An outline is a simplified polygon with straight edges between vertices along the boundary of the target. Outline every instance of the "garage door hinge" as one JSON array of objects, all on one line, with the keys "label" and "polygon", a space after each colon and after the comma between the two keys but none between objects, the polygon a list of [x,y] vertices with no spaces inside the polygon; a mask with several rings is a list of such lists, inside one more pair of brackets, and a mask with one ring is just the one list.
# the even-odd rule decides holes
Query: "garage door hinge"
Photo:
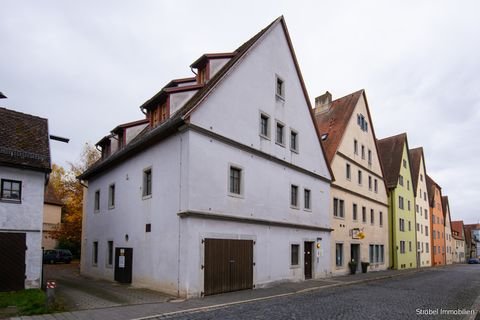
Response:
[{"label": "garage door hinge", "polygon": [[201,265],[201,270],[205,269],[204,268],[204,265]]}]

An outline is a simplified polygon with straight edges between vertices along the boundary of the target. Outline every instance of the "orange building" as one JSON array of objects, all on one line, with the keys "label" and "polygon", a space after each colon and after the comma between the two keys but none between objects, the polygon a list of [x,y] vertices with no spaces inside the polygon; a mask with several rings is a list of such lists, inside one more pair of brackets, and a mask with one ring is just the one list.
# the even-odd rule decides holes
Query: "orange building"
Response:
[{"label": "orange building", "polygon": [[427,175],[427,186],[429,199],[430,215],[431,242],[432,248],[431,247],[432,266],[439,265],[445,265],[446,261],[445,234],[444,217],[442,205],[442,201],[441,188],[431,177]]}]

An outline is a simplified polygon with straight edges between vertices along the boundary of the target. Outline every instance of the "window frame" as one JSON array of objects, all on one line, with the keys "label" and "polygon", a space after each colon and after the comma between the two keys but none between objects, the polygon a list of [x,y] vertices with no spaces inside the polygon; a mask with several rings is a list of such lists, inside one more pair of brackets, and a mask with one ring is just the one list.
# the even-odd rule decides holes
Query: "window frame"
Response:
[{"label": "window frame", "polygon": [[94,266],[98,266],[98,256],[99,244],[98,240],[96,240],[92,242],[92,265]]},{"label": "window frame", "polygon": [[[299,209],[299,201],[298,196],[299,186],[294,184],[291,184],[290,193],[290,207],[294,209]],[[295,191],[295,195],[294,193]]]},{"label": "window frame", "polygon": [[112,268],[114,263],[114,241],[112,240],[108,240],[107,243],[107,248],[106,261],[105,261],[107,269],[108,268]]},{"label": "window frame", "polygon": [[[259,126],[259,136],[265,139],[270,140],[271,123],[271,119],[269,115],[267,113],[260,111]],[[266,133],[263,132],[264,127],[263,124],[263,120],[266,119]]]},{"label": "window frame", "polygon": [[[292,152],[299,153],[299,134],[297,130],[290,128],[290,149]],[[294,141],[294,146],[292,146],[292,141]],[[293,140],[291,139],[294,137],[295,137]]]},{"label": "window frame", "polygon": [[[344,266],[344,252],[343,243],[338,243],[337,241],[335,248],[335,258],[336,268],[340,268]],[[338,251],[338,250],[340,247],[340,255]]]},{"label": "window frame", "polygon": [[[280,77],[277,73],[275,76],[275,94],[276,98],[281,99],[279,100],[285,101],[285,82],[282,77]],[[280,91],[279,88],[279,84],[280,86]]]},{"label": "window frame", "polygon": [[[22,201],[22,181],[18,180],[8,179],[1,179],[0,194],[0,200],[2,201],[16,203],[21,203]],[[13,184],[18,184],[18,198],[16,199],[11,197],[12,191],[14,190],[13,188]],[[5,197],[5,190],[6,190],[5,186],[8,182],[10,185],[10,189],[8,189],[10,193],[10,197]]]},{"label": "window frame", "polygon": [[94,208],[93,208],[95,213],[98,213],[100,210],[101,204],[100,206],[101,198],[101,193],[100,189],[97,189],[94,193]]},{"label": "window frame", "polygon": [[[291,243],[290,246],[290,267],[300,267],[300,244],[298,243]],[[294,256],[294,247],[296,247],[297,253],[296,251],[296,256]],[[296,263],[294,263],[295,261],[293,260],[296,260]]]},{"label": "window frame", "polygon": [[350,181],[351,181],[351,165],[348,163],[346,163],[346,179]]},{"label": "window frame", "polygon": [[152,197],[153,195],[153,171],[152,167],[147,167],[149,168],[144,168],[142,172],[142,199],[147,199]]},{"label": "window frame", "polygon": [[[240,166],[235,164],[229,163],[228,167],[227,184],[227,189],[228,195],[233,197],[242,198],[244,197],[244,168]],[[238,181],[238,192],[239,193],[235,192],[235,187],[234,185],[232,190],[232,171],[237,171],[239,172]]]},{"label": "window frame", "polygon": [[114,209],[115,207],[115,196],[116,188],[115,183],[113,183],[109,185],[108,202],[108,209]]},{"label": "window frame", "polygon": [[[285,147],[285,124],[280,121],[276,120],[275,131],[275,143],[280,146]],[[279,128],[281,128],[281,135],[279,136],[278,131]],[[279,137],[280,137],[281,137],[281,141],[279,141]]]},{"label": "window frame", "polygon": [[312,204],[311,200],[311,196],[312,194],[310,189],[306,188],[304,188],[304,210],[308,211],[312,211],[312,207],[311,204]]}]

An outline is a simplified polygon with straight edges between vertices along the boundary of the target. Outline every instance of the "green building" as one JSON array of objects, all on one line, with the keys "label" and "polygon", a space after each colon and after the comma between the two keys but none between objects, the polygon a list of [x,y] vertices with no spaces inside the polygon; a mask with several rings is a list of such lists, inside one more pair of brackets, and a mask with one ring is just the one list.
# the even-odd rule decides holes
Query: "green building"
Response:
[{"label": "green building", "polygon": [[394,269],[417,268],[416,255],[417,248],[416,233],[415,198],[416,188],[412,179],[411,162],[409,157],[407,136],[405,132],[398,135],[378,140],[378,147],[382,164],[384,171],[384,175],[388,191],[389,215],[388,214],[390,257],[390,267]]}]

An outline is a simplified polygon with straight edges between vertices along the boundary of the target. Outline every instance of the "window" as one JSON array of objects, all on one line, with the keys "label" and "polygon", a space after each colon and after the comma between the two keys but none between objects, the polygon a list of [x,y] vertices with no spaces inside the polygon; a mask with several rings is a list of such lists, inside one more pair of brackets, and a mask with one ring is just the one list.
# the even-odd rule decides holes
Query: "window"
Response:
[{"label": "window", "polygon": [[351,168],[350,164],[347,163],[346,166],[346,178],[349,180],[351,180]]},{"label": "window", "polygon": [[292,185],[291,186],[291,206],[294,207],[298,207],[298,186]]},{"label": "window", "polygon": [[405,231],[405,226],[404,221],[405,223],[404,219],[400,218],[399,219],[399,230],[401,231]]},{"label": "window", "polygon": [[383,212],[379,212],[379,225],[382,226],[383,226]]},{"label": "window", "polygon": [[114,252],[114,250],[113,241],[108,241],[107,244],[107,266],[113,266]]},{"label": "window", "polygon": [[299,265],[299,244],[292,244],[291,247],[291,264],[292,266],[296,266]]},{"label": "window", "polygon": [[411,231],[411,221],[408,221],[408,231]]},{"label": "window", "polygon": [[435,230],[433,231],[432,232],[432,238],[435,239],[436,239],[436,234]]},{"label": "window", "polygon": [[368,123],[365,119],[364,115],[360,114],[357,114],[357,123],[360,127],[362,131],[368,132]]},{"label": "window", "polygon": [[364,159],[365,159],[365,148],[363,144],[361,147],[361,158]]},{"label": "window", "polygon": [[293,151],[298,152],[298,133],[293,130],[291,130],[290,133],[290,149]]},{"label": "window", "polygon": [[398,181],[399,185],[403,186],[404,185],[403,176],[401,175],[399,175],[399,183]]},{"label": "window", "polygon": [[109,186],[109,192],[108,205],[109,209],[114,208],[115,206],[115,184],[113,184]]},{"label": "window", "polygon": [[407,163],[406,159],[403,159],[403,167],[406,168],[407,168]]},{"label": "window", "polygon": [[368,151],[368,163],[370,167],[372,163],[372,153],[370,149]]},{"label": "window", "polygon": [[369,260],[370,264],[376,263],[375,262],[375,255],[374,248],[375,246],[371,244],[370,246],[369,244]]},{"label": "window", "polygon": [[1,179],[1,191],[0,198],[3,200],[21,201],[21,188],[22,182],[20,181],[11,180],[5,179]]},{"label": "window", "polygon": [[277,144],[284,145],[284,125],[279,122],[277,122],[276,127],[276,140],[275,140]]},{"label": "window", "polygon": [[420,205],[416,204],[416,211],[418,214],[419,210],[419,206]]},{"label": "window", "polygon": [[94,200],[94,211],[99,211],[100,209],[100,190],[96,190],[98,191],[95,191]]},{"label": "window", "polygon": [[338,267],[343,266],[343,244],[339,243],[337,243],[336,246],[336,266]]},{"label": "window", "polygon": [[143,172],[143,197],[151,196],[152,194],[152,170],[150,167],[149,169],[145,169]]},{"label": "window", "polygon": [[428,219],[428,213],[427,209],[424,209],[425,217],[425,219],[429,220]]},{"label": "window", "polygon": [[368,184],[369,190],[372,190],[372,178],[370,175],[368,178]]},{"label": "window", "polygon": [[379,261],[380,263],[384,263],[384,245],[380,245],[380,257]]},{"label": "window", "polygon": [[399,207],[400,209],[404,209],[404,198],[400,196],[399,197]]},{"label": "window", "polygon": [[428,236],[429,234],[428,230],[428,226],[425,226],[425,235]]},{"label": "window", "polygon": [[98,241],[94,241],[93,243],[92,254],[92,261],[93,265],[97,265],[98,263]]},{"label": "window", "polygon": [[366,207],[362,207],[362,222],[365,223],[366,223],[367,218],[366,217]]},{"label": "window", "polygon": [[260,118],[260,135],[264,137],[269,138],[270,136],[270,124],[269,117],[265,114],[261,113]]},{"label": "window", "polygon": [[408,200],[407,205],[408,211],[412,210],[411,209],[411,204],[410,200]]},{"label": "window", "polygon": [[237,195],[241,195],[241,191],[242,183],[241,179],[242,177],[242,169],[235,167],[231,166],[230,168],[229,187],[229,193]]},{"label": "window", "polygon": [[354,143],[354,154],[358,154],[358,142],[355,138]]},{"label": "window", "polygon": [[147,233],[151,232],[151,224],[149,223],[145,225],[145,232]]},{"label": "window", "polygon": [[405,253],[405,241],[400,241],[400,253],[403,254]]},{"label": "window", "polygon": [[420,230],[420,224],[418,223],[416,223],[417,228],[417,232],[421,231]]},{"label": "window", "polygon": [[426,193],[427,192],[422,193],[424,194],[424,200],[426,201],[427,200]]},{"label": "window", "polygon": [[285,97],[285,93],[284,82],[280,77],[276,76],[276,95],[277,97],[282,99],[282,101]]},{"label": "window", "polygon": [[429,244],[427,241],[425,244],[425,249],[426,253],[429,253]]},{"label": "window", "polygon": [[374,179],[374,192],[377,193],[378,193],[378,180],[376,179]]},{"label": "window", "polygon": [[374,223],[374,211],[372,208],[370,211],[371,224],[373,225]]},{"label": "window", "polygon": [[311,208],[311,191],[308,189],[304,189],[304,209],[310,210]]},{"label": "window", "polygon": [[333,202],[334,208],[334,216],[337,217],[344,218],[344,200],[338,199],[339,198],[334,198],[334,204]]},{"label": "window", "polygon": [[353,220],[356,221],[357,219],[357,204],[354,203],[353,206],[352,210]]},{"label": "window", "polygon": [[412,252],[412,243],[413,242],[409,241],[409,252]]},{"label": "window", "polygon": [[420,174],[420,181],[423,181],[423,174]]},{"label": "window", "polygon": [[407,190],[410,190],[410,183],[408,179],[407,182]]},{"label": "window", "polygon": [[362,183],[362,171],[360,170],[358,170],[358,184],[361,185]]}]

